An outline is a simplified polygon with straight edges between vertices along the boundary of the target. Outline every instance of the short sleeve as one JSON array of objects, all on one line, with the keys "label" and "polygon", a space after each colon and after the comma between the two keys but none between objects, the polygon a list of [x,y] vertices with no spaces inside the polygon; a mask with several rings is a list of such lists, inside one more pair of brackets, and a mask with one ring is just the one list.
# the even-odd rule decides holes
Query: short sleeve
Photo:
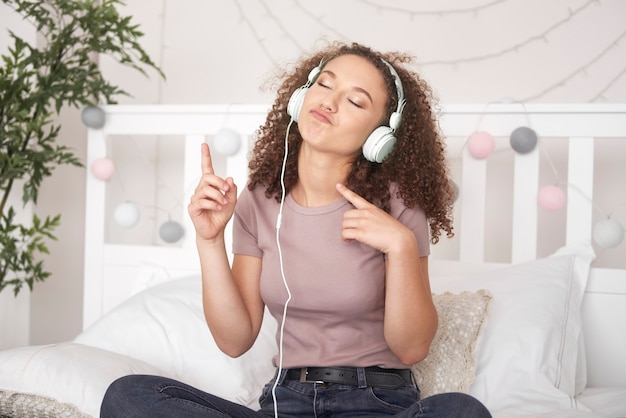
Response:
[{"label": "short sleeve", "polygon": [[424,211],[419,207],[407,208],[401,198],[397,197],[397,187],[393,185],[390,191],[391,199],[390,197],[391,214],[415,234],[418,245],[420,257],[422,257],[430,255],[430,238],[428,221]]},{"label": "short sleeve", "polygon": [[254,200],[250,191],[246,187],[239,195],[235,209],[233,220],[233,253],[237,254],[261,257],[263,253],[258,244],[258,223],[255,214],[259,208],[254,208]]}]

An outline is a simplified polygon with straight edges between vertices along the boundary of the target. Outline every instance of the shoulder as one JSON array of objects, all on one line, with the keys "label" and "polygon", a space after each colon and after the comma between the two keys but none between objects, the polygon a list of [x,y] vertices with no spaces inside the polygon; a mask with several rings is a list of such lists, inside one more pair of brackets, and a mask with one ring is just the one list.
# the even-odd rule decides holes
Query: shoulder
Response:
[{"label": "shoulder", "polygon": [[418,205],[410,208],[406,205],[403,199],[399,194],[399,187],[397,183],[391,182],[389,186],[390,202],[390,214],[396,218],[398,218],[403,214],[408,213],[406,212],[414,213],[421,217],[425,217],[425,213],[422,208]]},{"label": "shoulder", "polygon": [[255,212],[264,208],[272,208],[278,204],[274,198],[268,198],[265,194],[265,190],[262,186],[257,186],[251,189],[246,185],[240,193],[237,199],[237,203],[235,211],[240,213],[253,211]]},{"label": "shoulder", "polygon": [[249,188],[249,184],[247,184],[240,193],[238,197],[238,203],[243,201],[244,202],[259,202],[261,203],[267,200],[271,200],[266,197],[264,188],[260,186],[256,186],[251,189]]}]

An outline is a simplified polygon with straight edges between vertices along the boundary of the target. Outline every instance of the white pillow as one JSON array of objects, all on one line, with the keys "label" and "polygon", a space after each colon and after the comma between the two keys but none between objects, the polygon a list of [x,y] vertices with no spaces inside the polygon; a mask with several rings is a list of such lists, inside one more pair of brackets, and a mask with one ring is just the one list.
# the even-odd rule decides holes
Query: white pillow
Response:
[{"label": "white pillow", "polygon": [[270,361],[277,350],[275,341],[276,321],[267,313],[256,342],[248,352],[237,358],[228,357],[217,347],[205,322],[202,306],[201,277],[194,276],[168,282],[143,291],[119,305],[76,338],[76,342],[120,353],[159,366],[170,376],[205,391],[238,403],[257,408],[262,387],[270,380],[276,370]]},{"label": "white pillow", "polygon": [[[52,398],[61,403],[73,404],[83,412],[95,417],[99,416],[100,406],[105,392],[112,381],[124,375],[139,373],[165,375],[165,371],[136,359],[96,348],[74,343],[21,347],[0,352],[0,390],[21,393],[18,395],[6,393],[3,402],[15,404],[2,406],[12,408],[26,401],[45,401],[36,397],[21,394],[34,394]],[[54,404],[63,410],[64,405]],[[53,411],[48,410],[49,415]]]},{"label": "white pillow", "polygon": [[480,290],[476,292],[463,292],[459,294],[446,293],[433,295],[433,300],[437,310],[439,319],[439,324],[437,332],[430,347],[428,356],[422,361],[413,365],[412,369],[422,398],[445,392],[459,392],[468,393],[470,386],[474,381],[476,365],[473,354],[476,341],[486,318],[491,296],[486,290]]},{"label": "white pillow", "polygon": [[475,351],[477,358],[476,379],[469,392],[485,403],[490,410],[511,410],[518,414],[542,413],[560,409],[575,408],[576,376],[579,342],[581,335],[581,319],[580,308],[591,262],[595,257],[590,242],[576,246],[562,249],[549,257],[481,273],[433,275],[431,279],[432,291],[438,293],[446,291],[455,292],[488,289],[493,296],[486,325],[478,341]]}]

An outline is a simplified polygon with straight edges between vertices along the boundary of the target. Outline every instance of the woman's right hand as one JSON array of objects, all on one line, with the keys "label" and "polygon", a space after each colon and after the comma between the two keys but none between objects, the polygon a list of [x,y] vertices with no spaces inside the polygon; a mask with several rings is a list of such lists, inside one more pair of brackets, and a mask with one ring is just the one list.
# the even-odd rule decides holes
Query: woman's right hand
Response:
[{"label": "woman's right hand", "polygon": [[188,211],[196,231],[196,240],[213,241],[221,235],[233,214],[237,199],[237,188],[231,177],[224,179],[215,175],[209,148],[204,142],[201,147],[201,162],[202,176],[188,206]]}]

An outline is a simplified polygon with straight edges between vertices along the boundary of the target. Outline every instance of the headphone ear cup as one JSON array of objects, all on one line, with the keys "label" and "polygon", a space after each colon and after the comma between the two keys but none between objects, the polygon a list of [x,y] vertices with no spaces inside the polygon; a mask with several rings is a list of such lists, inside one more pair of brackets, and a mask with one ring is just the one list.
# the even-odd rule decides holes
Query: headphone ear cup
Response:
[{"label": "headphone ear cup", "polygon": [[382,163],[385,158],[390,154],[394,147],[397,140],[392,129],[386,126],[380,126],[373,131],[368,137],[363,146],[363,154],[366,159],[371,162]]},{"label": "headphone ear cup", "polygon": [[299,116],[308,87],[302,86],[293,92],[289,100],[287,107],[287,112],[290,117],[297,123]]}]

